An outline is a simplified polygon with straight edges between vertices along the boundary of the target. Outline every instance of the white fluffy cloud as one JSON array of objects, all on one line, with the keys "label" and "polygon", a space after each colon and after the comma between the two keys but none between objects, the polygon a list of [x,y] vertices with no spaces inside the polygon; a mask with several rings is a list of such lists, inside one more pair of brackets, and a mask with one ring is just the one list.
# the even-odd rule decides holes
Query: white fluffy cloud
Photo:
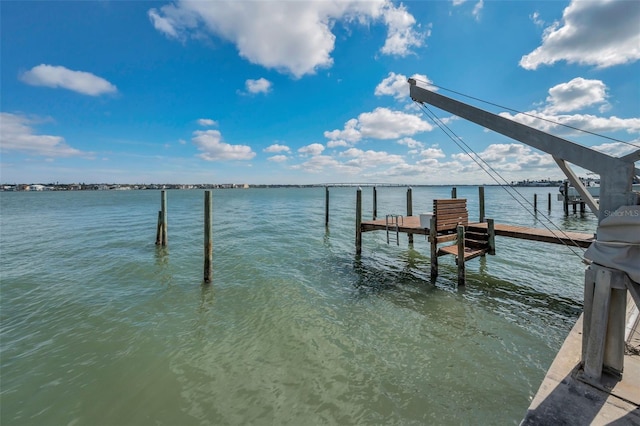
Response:
[{"label": "white fluffy cloud", "polygon": [[396,6],[389,0],[376,0],[364,2],[354,0],[296,1],[217,1],[212,2],[180,0],[157,9],[150,9],[148,15],[155,28],[169,37],[185,41],[190,37],[201,38],[206,34],[212,34],[234,44],[238,50],[239,55],[252,63],[291,74],[298,78],[306,74],[314,74],[318,68],[329,68],[334,63],[331,54],[334,49],[336,38],[332,31],[335,22],[367,24],[382,22],[387,26],[388,31],[385,43],[381,50],[382,54],[403,55],[411,54],[411,48],[421,46],[425,35],[417,31],[415,19],[403,5]]},{"label": "white fluffy cloud", "polygon": [[[541,153],[525,145],[517,143],[509,144],[491,144],[481,152],[477,154],[481,159],[488,163],[492,168],[499,171],[544,170],[556,170],[556,165],[553,159],[550,155]],[[478,170],[478,167],[469,155],[462,153],[452,155],[453,159],[468,165],[462,171],[471,171]]]},{"label": "white fluffy cloud", "polygon": [[1,112],[0,115],[0,150],[3,152],[19,152],[34,155],[49,157],[70,157],[74,156],[89,155],[77,149],[73,148],[66,144],[64,138],[60,136],[44,135],[35,134],[34,129],[31,127],[37,122],[22,115]]},{"label": "white fluffy cloud", "polygon": [[271,145],[263,150],[265,152],[271,153],[286,152],[290,152],[290,148],[288,146],[279,144],[276,143]]},{"label": "white fluffy cloud", "polygon": [[426,149],[425,149],[420,152],[420,155],[425,158],[430,159],[445,158],[446,156],[443,151],[442,149],[435,147],[431,147]]},{"label": "white fluffy cloud", "polygon": [[329,148],[346,147],[350,145],[344,140],[339,139],[337,140],[331,140],[328,142],[327,143],[327,147]]},{"label": "white fluffy cloud", "polygon": [[424,146],[424,144],[412,138],[407,137],[398,140],[397,143],[401,145],[404,145],[411,149],[422,149]]},{"label": "white fluffy cloud", "polygon": [[301,155],[306,156],[315,156],[319,155],[324,151],[325,147],[321,144],[317,143],[314,143],[300,148],[299,147],[298,151]]},{"label": "white fluffy cloud", "polygon": [[362,168],[369,168],[389,164],[393,164],[404,163],[404,160],[402,156],[388,153],[383,151],[377,151],[369,150],[365,151],[355,148],[350,148],[339,155],[343,157],[348,157],[352,158],[345,163],[348,166]]},{"label": "white fluffy cloud", "polygon": [[544,111],[548,113],[569,112],[579,110],[595,104],[606,104],[607,100],[607,87],[601,80],[589,80],[579,77],[565,83],[559,84],[549,89],[549,95],[546,100],[548,104]]},{"label": "white fluffy cloud", "polygon": [[343,130],[324,131],[324,136],[331,140],[345,140],[349,142],[357,142],[363,138],[384,139],[396,139],[405,136],[411,136],[417,133],[433,130],[433,128],[429,123],[421,119],[419,116],[398,111],[394,111],[387,108],[378,107],[374,111],[360,114],[357,119],[351,119],[346,122]]},{"label": "white fluffy cloud", "polygon": [[500,113],[499,115],[546,132],[552,132],[559,135],[580,134],[575,128],[597,133],[624,131],[628,133],[640,133],[640,118],[620,118],[615,116],[603,117],[590,114],[575,113],[571,114],[562,114],[562,112],[572,112],[598,105],[601,112],[609,107],[607,100],[607,87],[599,80],[589,80],[582,78],[576,78],[566,83],[559,84],[551,88],[545,104],[537,110],[514,114],[506,112]]},{"label": "white fluffy cloud", "polygon": [[333,170],[340,173],[353,174],[357,173],[361,170],[356,167],[352,167],[341,162],[330,156],[324,155],[317,155],[302,163],[290,167],[295,170],[303,170],[310,173],[320,173],[326,170]]},{"label": "white fluffy cloud", "polygon": [[74,91],[83,94],[91,96],[97,96],[105,94],[118,92],[116,86],[112,84],[108,81],[89,72],[70,70],[62,66],[56,66],[41,64],[25,72],[20,75],[20,80],[30,85],[37,86],[42,86],[54,88],[62,88]]},{"label": "white fluffy cloud", "polygon": [[422,40],[424,36],[415,30],[414,31],[415,19],[412,15],[408,13],[405,6],[401,4],[399,7],[388,7],[383,13],[383,19],[388,28],[388,34],[384,45],[381,49],[381,53],[401,56],[405,56],[411,52],[410,47],[414,46],[418,47],[422,45]]},{"label": "white fluffy cloud", "polygon": [[[409,94],[410,90],[410,87],[408,83],[408,78],[402,74],[397,74],[393,72],[390,72],[387,77],[380,82],[376,87],[374,92],[376,96],[390,95],[399,100],[410,100]],[[425,75],[415,74],[410,77],[415,79],[418,85],[422,87],[428,88],[432,91],[437,89],[433,86],[428,85],[433,82]]]},{"label": "white fluffy cloud", "polygon": [[629,144],[618,142],[606,143],[599,145],[590,147],[596,150],[612,156],[619,157],[629,154],[640,149],[640,140],[636,140],[633,144]]},{"label": "white fluffy cloud", "polygon": [[245,87],[248,93],[254,94],[263,93],[265,94],[270,92],[272,85],[272,83],[264,78],[260,78],[256,80],[250,79],[246,80]]},{"label": "white fluffy cloud", "polygon": [[211,161],[234,160],[250,160],[256,155],[249,146],[243,145],[233,145],[223,142],[221,132],[217,130],[206,130],[204,131],[195,131],[192,140],[195,145],[202,153],[198,156],[204,160]]},{"label": "white fluffy cloud", "polygon": [[620,118],[615,116],[607,117],[596,116],[591,114],[551,115],[544,112],[535,111],[531,111],[526,113],[520,113],[513,115],[509,113],[501,113],[502,116],[546,132],[553,132],[559,134],[580,134],[576,131],[571,129],[571,127],[597,133],[602,133],[620,131],[625,131],[631,133],[640,133],[640,118]]},{"label": "white fluffy cloud", "polygon": [[213,119],[201,118],[202,119],[198,119],[197,122],[200,126],[206,127],[217,126],[217,122],[214,120]]},{"label": "white fluffy cloud", "polygon": [[550,65],[562,60],[583,65],[593,65],[603,68],[634,62],[640,59],[640,33],[639,29],[640,15],[640,2],[634,1],[593,0],[589,1],[572,0],[571,4],[563,11],[562,23],[556,22],[544,30],[541,46],[521,58],[520,65],[526,69],[534,70],[541,65]]},{"label": "white fluffy cloud", "polygon": [[273,162],[284,162],[288,160],[288,157],[285,155],[277,155],[269,157],[268,156],[267,160]]}]

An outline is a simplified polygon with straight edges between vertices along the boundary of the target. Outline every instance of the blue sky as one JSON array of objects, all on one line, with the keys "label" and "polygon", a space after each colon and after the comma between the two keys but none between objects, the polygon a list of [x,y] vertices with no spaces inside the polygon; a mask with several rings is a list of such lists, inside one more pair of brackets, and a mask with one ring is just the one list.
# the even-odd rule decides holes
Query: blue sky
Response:
[{"label": "blue sky", "polygon": [[[439,86],[438,92],[533,125],[552,133],[614,155],[626,154],[640,143],[640,1],[438,1],[428,2],[274,1],[95,1],[4,1],[0,2],[1,183],[95,182],[118,183],[284,183],[382,182],[416,184],[466,184],[493,182],[409,99],[407,77]],[[436,109],[448,126],[507,180],[562,177],[551,157]],[[516,113],[515,109],[623,141],[599,138]],[[441,88],[449,89],[513,109],[509,110],[460,97]]]}]

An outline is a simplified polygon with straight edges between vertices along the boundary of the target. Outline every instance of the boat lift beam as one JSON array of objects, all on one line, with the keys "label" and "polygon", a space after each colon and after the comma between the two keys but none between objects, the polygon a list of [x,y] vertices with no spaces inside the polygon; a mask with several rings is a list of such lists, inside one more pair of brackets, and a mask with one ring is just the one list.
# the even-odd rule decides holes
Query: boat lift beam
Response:
[{"label": "boat lift beam", "polygon": [[[551,155],[564,173],[598,217],[598,232],[602,221],[623,206],[634,206],[640,203],[640,199],[632,190],[633,177],[640,172],[633,163],[640,161],[640,149],[622,157],[614,157],[542,131],[439,94],[418,86],[416,80],[410,78],[410,97],[418,103],[426,103],[518,141]],[[583,336],[582,365],[586,380],[595,383],[601,383],[603,370],[608,369],[621,374],[623,369],[625,316],[627,291],[631,291],[636,305],[640,308],[637,296],[640,292],[640,283],[630,280],[626,272],[594,263],[585,270],[585,301],[583,319]],[[600,175],[600,198],[599,206],[569,167],[567,162],[594,172]],[[636,232],[631,225],[628,233]]]},{"label": "boat lift beam", "polygon": [[[483,110],[418,86],[415,79],[409,79],[411,98],[416,102],[429,104],[460,117],[523,143],[551,155],[555,158],[584,168],[600,175],[600,195],[598,216],[600,221],[619,207],[625,205],[635,205],[638,201],[632,190],[632,180],[636,171],[633,163],[640,160],[640,150],[620,158],[611,156],[498,115]],[[572,177],[568,175],[568,180],[573,181]]]}]

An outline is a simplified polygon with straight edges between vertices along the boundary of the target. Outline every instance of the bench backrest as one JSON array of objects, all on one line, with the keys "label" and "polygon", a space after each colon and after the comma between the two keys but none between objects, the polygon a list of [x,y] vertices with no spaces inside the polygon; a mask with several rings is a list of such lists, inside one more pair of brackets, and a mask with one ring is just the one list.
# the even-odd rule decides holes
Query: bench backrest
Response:
[{"label": "bench backrest", "polygon": [[466,205],[467,199],[433,199],[433,210],[436,221],[436,228],[437,232],[455,231],[458,225],[468,226],[468,213]]}]

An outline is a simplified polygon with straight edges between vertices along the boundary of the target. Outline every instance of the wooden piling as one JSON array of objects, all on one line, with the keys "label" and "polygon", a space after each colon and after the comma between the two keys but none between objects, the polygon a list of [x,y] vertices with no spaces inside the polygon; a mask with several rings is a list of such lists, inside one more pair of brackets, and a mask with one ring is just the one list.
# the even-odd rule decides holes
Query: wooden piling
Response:
[{"label": "wooden piling", "polygon": [[563,196],[563,207],[565,216],[568,216],[569,212],[568,203],[568,183],[569,182],[565,181],[563,191],[564,189]]},{"label": "wooden piling", "polygon": [[162,241],[162,212],[160,209],[158,212],[157,228],[155,245],[161,245]]},{"label": "wooden piling", "polygon": [[[413,215],[412,208],[412,189],[410,186],[407,190],[407,201],[406,199],[407,205],[407,216],[411,216]],[[408,236],[408,240],[409,244],[413,244],[414,240],[413,238],[413,234],[409,233]]]},{"label": "wooden piling", "polygon": [[356,254],[360,256],[362,249],[362,231],[361,227],[362,219],[362,188],[358,187],[357,191],[356,204]]},{"label": "wooden piling", "polygon": [[429,234],[430,248],[430,256],[431,268],[430,272],[431,280],[435,280],[438,274],[438,261],[437,250],[438,252],[437,243],[437,232],[436,217],[432,216],[430,224]]},{"label": "wooden piling", "polygon": [[487,219],[488,244],[488,253],[491,255],[495,255],[495,232],[494,219]]},{"label": "wooden piling", "polygon": [[325,188],[325,226],[328,226],[329,222],[329,207],[330,203],[329,192],[329,188],[327,185]]},{"label": "wooden piling", "polygon": [[534,213],[537,213],[538,212],[537,205],[537,194],[534,193],[534,199],[533,203]]},{"label": "wooden piling", "polygon": [[161,235],[161,246],[167,246],[167,204],[166,191],[162,189],[161,194],[161,219],[162,224]]},{"label": "wooden piling", "polygon": [[551,193],[548,193],[548,210],[550,213],[551,209]]},{"label": "wooden piling", "polygon": [[458,286],[465,285],[465,235],[464,226],[460,225],[457,228],[457,252],[458,282]]},{"label": "wooden piling", "polygon": [[373,190],[373,220],[376,220],[377,216],[377,189],[374,185]]},{"label": "wooden piling", "polygon": [[456,199],[457,197],[457,188],[455,187],[453,187],[451,191],[451,197],[452,199]]},{"label": "wooden piling", "polygon": [[212,202],[211,191],[205,191],[204,206],[204,282],[208,283],[212,282],[213,253],[212,246],[213,242],[212,233]]},{"label": "wooden piling", "polygon": [[580,202],[580,213],[585,213],[585,204],[584,202]]},{"label": "wooden piling", "polygon": [[485,207],[484,190],[484,186],[481,186],[478,188],[479,192],[479,222],[484,222],[485,218]]}]

